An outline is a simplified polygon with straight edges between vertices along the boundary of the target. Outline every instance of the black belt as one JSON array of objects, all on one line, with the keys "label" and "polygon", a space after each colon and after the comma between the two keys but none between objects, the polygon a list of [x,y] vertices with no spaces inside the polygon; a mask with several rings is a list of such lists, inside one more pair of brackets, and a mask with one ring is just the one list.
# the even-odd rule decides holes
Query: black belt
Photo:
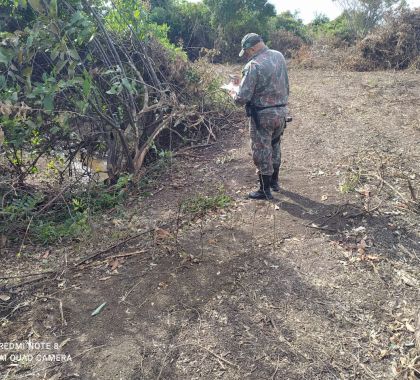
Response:
[{"label": "black belt", "polygon": [[274,105],[272,106],[260,107],[253,105],[248,102],[245,106],[247,116],[252,118],[254,121],[256,127],[258,130],[260,126],[259,123],[259,117],[258,112],[265,109],[272,108],[278,108],[287,106],[284,104]]},{"label": "black belt", "polygon": [[262,107],[254,106],[253,104],[252,108],[253,107],[258,111],[270,108],[277,108],[286,107],[286,104],[278,104],[280,105],[275,105]]}]

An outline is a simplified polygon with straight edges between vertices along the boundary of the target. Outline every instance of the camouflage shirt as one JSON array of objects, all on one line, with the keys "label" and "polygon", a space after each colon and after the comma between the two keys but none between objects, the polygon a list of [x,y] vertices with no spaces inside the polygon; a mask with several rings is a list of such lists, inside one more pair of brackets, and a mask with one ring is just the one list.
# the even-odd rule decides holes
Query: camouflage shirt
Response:
[{"label": "camouflage shirt", "polygon": [[278,105],[286,105],[288,100],[289,92],[289,84],[286,63],[282,53],[265,47],[251,58],[242,71],[242,78],[238,93],[234,99],[236,103],[244,105],[248,102],[258,107],[264,107]]}]

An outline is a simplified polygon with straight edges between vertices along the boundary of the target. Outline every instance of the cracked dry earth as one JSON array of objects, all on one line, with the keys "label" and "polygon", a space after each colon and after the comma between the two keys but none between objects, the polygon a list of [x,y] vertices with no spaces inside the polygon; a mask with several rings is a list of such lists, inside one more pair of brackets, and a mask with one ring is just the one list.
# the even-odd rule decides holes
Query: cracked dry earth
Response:
[{"label": "cracked dry earth", "polygon": [[[372,197],[373,206],[381,205],[369,213],[365,212],[366,192],[341,193],[338,188],[348,164],[358,157],[367,157],[374,152],[402,159],[399,169],[407,172],[418,190],[420,77],[414,73],[356,73],[291,69],[291,109],[294,119],[285,132],[282,143],[281,191],[272,202],[246,200],[244,195],[255,186],[255,173],[250,157],[247,131],[240,124],[233,130],[224,130],[215,145],[173,160],[162,186],[147,200],[132,203],[126,214],[120,218],[119,228],[150,231],[108,253],[114,255],[131,254],[112,271],[103,256],[39,290],[40,294],[53,294],[53,298],[39,299],[27,315],[19,315],[14,322],[21,326],[21,334],[36,333],[39,339],[61,343],[61,352],[72,355],[72,362],[36,366],[19,371],[9,369],[9,378],[58,379],[186,379],[276,379],[280,380],[323,379],[417,379],[420,370],[414,335],[416,314],[419,306],[419,254],[418,215],[401,205],[401,199],[390,190],[382,200]],[[222,185],[233,201],[225,208],[195,216],[180,212],[180,204],[191,201],[196,195],[216,195]],[[115,222],[101,226],[104,239],[112,234]],[[395,182],[403,196],[410,197],[404,182]],[[107,305],[93,318],[91,312],[104,301]],[[85,242],[86,249],[100,243],[94,240]],[[57,301],[62,301],[62,317]]]}]

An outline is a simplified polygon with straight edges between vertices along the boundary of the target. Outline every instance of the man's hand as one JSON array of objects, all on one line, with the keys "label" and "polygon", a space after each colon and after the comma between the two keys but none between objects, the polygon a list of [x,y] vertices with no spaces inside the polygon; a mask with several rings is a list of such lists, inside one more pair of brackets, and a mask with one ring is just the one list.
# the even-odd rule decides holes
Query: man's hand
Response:
[{"label": "man's hand", "polygon": [[221,86],[221,88],[227,91],[230,96],[234,99],[237,94],[239,89],[239,85],[240,81],[238,83],[238,78],[233,78],[233,76],[231,75],[229,75],[230,79],[230,81],[228,84]]},{"label": "man's hand", "polygon": [[235,74],[229,74],[230,81],[233,85],[238,86],[239,86],[241,81],[241,77],[239,75]]}]

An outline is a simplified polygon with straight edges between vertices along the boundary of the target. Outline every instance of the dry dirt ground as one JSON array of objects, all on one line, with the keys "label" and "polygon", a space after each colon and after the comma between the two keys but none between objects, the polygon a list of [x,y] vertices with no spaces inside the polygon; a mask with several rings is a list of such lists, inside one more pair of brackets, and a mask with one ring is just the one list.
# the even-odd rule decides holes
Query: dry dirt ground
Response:
[{"label": "dry dirt ground", "polygon": [[[243,125],[221,131],[214,146],[190,150],[172,159],[149,198],[131,200],[124,212],[105,216],[92,236],[70,247],[51,247],[49,255],[62,260],[59,272],[34,283],[14,286],[16,279],[2,280],[3,293],[8,292],[10,299],[2,302],[0,342],[20,342],[28,338],[57,345],[31,354],[63,354],[61,363],[48,356],[0,362],[3,379],[138,379],[254,379],[300,380],[305,379],[420,379],[420,355],[415,346],[416,318],[419,306],[420,263],[418,206],[420,138],[420,77],[417,73],[395,72],[356,73],[291,68],[291,110],[294,120],[288,125],[282,140],[281,190],[272,202],[247,200],[244,195],[255,186],[255,174],[249,153],[248,134]],[[193,208],[203,196],[231,196],[231,202],[223,208],[194,215]],[[95,252],[102,254],[74,268],[74,263]],[[104,302],[104,306],[96,316],[91,313]]]}]

